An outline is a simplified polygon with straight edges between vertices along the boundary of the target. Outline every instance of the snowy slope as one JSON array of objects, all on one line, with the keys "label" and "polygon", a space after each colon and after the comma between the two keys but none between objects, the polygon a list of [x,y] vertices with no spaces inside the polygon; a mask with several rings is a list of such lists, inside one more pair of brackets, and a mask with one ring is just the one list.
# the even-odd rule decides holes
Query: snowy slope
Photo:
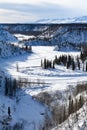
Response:
[{"label": "snowy slope", "polygon": [[5,30],[1,29],[0,30],[0,58],[3,57],[15,56],[20,54],[24,54],[26,52],[18,46],[18,42],[17,38],[12,35],[12,34]]},{"label": "snowy slope", "polygon": [[72,26],[71,28],[64,26],[66,27],[61,26],[57,29],[58,30],[54,32],[53,36],[50,41],[51,41],[52,46],[53,45],[57,44],[55,45],[58,45],[60,50],[64,50],[65,47],[65,50],[70,49],[75,50],[75,49],[79,50],[82,44],[87,43],[87,36],[86,38],[87,32],[87,28],[82,27],[84,28],[80,27],[82,26],[77,27],[77,28]]},{"label": "snowy slope", "polygon": [[26,53],[25,51],[16,46],[14,46],[10,44],[3,42],[5,43],[1,42],[0,43],[0,58],[10,57],[15,56]]},{"label": "snowy slope", "polygon": [[[81,43],[82,44],[87,43],[87,36],[86,38],[87,32],[87,24],[85,23],[80,22],[82,23],[74,22],[76,23],[69,22],[71,23],[66,22],[65,24],[59,23],[61,24],[15,24],[9,25],[11,24],[5,25],[0,25],[1,27],[6,29],[11,32],[15,33],[15,37],[16,36],[24,42],[24,40],[28,42],[25,44],[32,45],[57,45],[59,46],[59,50],[67,50],[65,51],[74,50],[80,50]],[[1,31],[1,37],[1,41],[15,41],[14,38],[10,37],[10,33],[8,36],[7,31],[6,33],[5,31],[6,35],[2,35],[5,33],[2,33],[4,31]],[[76,21],[82,21],[87,19],[86,15],[85,17],[76,18],[72,18]],[[25,35],[19,35],[20,33]]]},{"label": "snowy slope", "polygon": [[[58,126],[52,129],[53,130],[87,130],[87,103],[85,103],[83,107],[78,111],[76,111],[78,112],[71,115],[70,116],[67,120]],[[76,115],[75,114],[77,114],[77,118]]]},{"label": "snowy slope", "polygon": [[[23,125],[23,130],[33,130],[34,126],[35,128],[35,130],[38,130],[39,126],[39,122],[40,123],[43,121],[44,117],[44,116],[40,114],[43,113],[44,113],[45,109],[45,107],[40,104],[36,101],[34,101],[30,95],[22,91],[18,94],[18,97],[12,99],[4,96],[0,93],[0,130],[2,130],[4,126],[4,128],[6,128],[6,124],[4,124],[2,123],[6,121],[8,124],[8,126],[9,130],[11,130],[9,129],[14,127],[13,126],[17,123],[21,124],[20,123]],[[11,118],[8,122],[8,107],[10,107],[11,111]],[[14,129],[10,129],[12,130]]]},{"label": "snowy slope", "polygon": [[[87,43],[87,36],[86,38],[87,32],[87,27],[83,27],[79,26],[78,27],[72,26],[73,27],[66,26],[62,26],[62,25],[58,27],[54,30],[52,30],[49,32],[49,30],[48,30],[44,32],[45,34],[42,33],[42,34],[38,36],[40,37],[33,40],[30,40],[24,43],[27,45],[43,45],[41,46],[45,45],[47,46],[48,44],[48,46],[52,45],[50,46],[58,45],[59,50],[62,51],[66,51],[79,50],[81,49],[81,45],[85,43]],[[49,37],[48,34],[48,32],[49,33]]]},{"label": "snowy slope", "polygon": [[18,42],[17,38],[15,37],[7,31],[2,29],[0,29],[0,40],[1,42],[12,43]]}]

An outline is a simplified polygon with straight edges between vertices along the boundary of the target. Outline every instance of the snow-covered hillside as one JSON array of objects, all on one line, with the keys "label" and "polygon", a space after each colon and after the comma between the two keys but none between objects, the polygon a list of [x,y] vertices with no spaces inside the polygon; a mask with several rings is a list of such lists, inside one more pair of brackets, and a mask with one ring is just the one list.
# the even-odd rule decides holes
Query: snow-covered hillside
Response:
[{"label": "snow-covered hillside", "polygon": [[2,29],[0,29],[0,42],[1,42],[5,43],[3,42],[10,43],[14,43],[18,42],[17,38],[15,37],[7,31]]},{"label": "snow-covered hillside", "polygon": [[87,130],[87,103],[85,103],[83,107],[78,111],[76,111],[78,112],[71,115],[70,116],[67,120],[58,126],[52,129],[53,130]]},{"label": "snow-covered hillside", "polygon": [[[35,130],[39,130],[38,129],[40,125],[39,123],[43,122],[44,116],[40,114],[45,112],[45,107],[36,101],[32,99],[32,97],[28,94],[23,91],[21,91],[21,92],[17,94],[16,98],[11,98],[4,96],[0,91],[0,130],[6,130],[7,127],[9,130],[13,130],[17,128],[17,130],[33,130],[35,127]],[[8,107],[10,107],[11,111],[11,116],[9,119],[8,112]]]},{"label": "snow-covered hillside", "polygon": [[[60,51],[61,50],[69,50],[67,51],[72,50],[79,50],[81,49],[81,45],[84,45],[82,44],[87,43],[87,36],[86,38],[87,32],[87,24],[85,23],[73,22],[67,23],[69,22],[64,23],[60,22],[62,23],[58,23],[52,24],[53,23],[47,24],[5,24],[1,24],[0,27],[5,29],[9,31],[10,32],[14,33],[19,39],[23,40],[23,42],[26,41],[28,42],[25,44],[38,45],[58,45]],[[78,18],[75,18],[75,21],[84,20],[87,18],[87,17],[82,17]],[[20,34],[21,32],[21,36],[17,34]],[[6,37],[8,40],[9,38]],[[4,37],[5,39],[5,36],[3,36]],[[26,37],[28,38],[23,38]],[[2,37],[1,39],[3,40]],[[12,39],[11,37],[10,39]]]},{"label": "snow-covered hillside", "polygon": [[87,36],[86,38],[87,32],[87,28],[82,27],[84,28],[80,27],[82,26],[76,27],[72,26],[71,28],[67,27],[64,27],[60,26],[57,30],[53,35],[53,36],[50,41],[51,41],[51,44],[54,45],[55,44],[59,46],[60,50],[64,50],[64,47],[66,51],[68,47],[68,51],[70,49],[76,50],[74,49],[80,50],[81,49],[81,45],[85,44],[86,42],[87,44]]},{"label": "snow-covered hillside", "polygon": [[58,45],[59,50],[61,51],[61,50],[65,51],[76,50],[80,50],[82,45],[85,44],[87,44],[87,36],[86,38],[87,32],[87,26],[85,25],[56,25],[52,26],[51,28],[51,26],[41,34],[37,37],[31,40],[29,40],[24,44],[31,45],[46,45],[50,46],[51,44],[51,46]]},{"label": "snow-covered hillside", "polygon": [[24,54],[26,52],[24,50],[19,47],[19,44],[17,38],[12,34],[5,30],[1,29],[0,30],[0,58],[3,57],[15,56],[20,54]]},{"label": "snow-covered hillside", "polygon": [[83,16],[81,17],[69,18],[55,19],[41,19],[36,21],[36,23],[46,23],[44,24],[49,23],[54,23],[55,24],[60,23],[58,24],[63,23],[87,23],[87,16]]}]

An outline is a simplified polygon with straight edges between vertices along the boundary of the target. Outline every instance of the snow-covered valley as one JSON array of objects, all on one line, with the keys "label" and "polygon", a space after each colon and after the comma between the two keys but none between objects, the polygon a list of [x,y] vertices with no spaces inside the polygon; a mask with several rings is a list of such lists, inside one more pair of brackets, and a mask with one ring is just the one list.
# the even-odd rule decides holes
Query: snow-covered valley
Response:
[{"label": "snow-covered valley", "polygon": [[[54,51],[54,46],[52,47],[46,46],[35,46],[37,47],[33,47],[33,53],[31,54],[26,54],[8,58],[9,59],[1,59],[1,69],[6,71],[5,72],[5,73],[11,75],[11,76],[16,78],[18,77],[29,78],[30,80],[34,80],[34,79],[38,80],[38,79],[50,84],[55,85],[53,84],[70,83],[70,84],[72,83],[84,81],[86,81],[86,79],[87,73],[80,70],[80,71],[78,70],[74,71],[70,69],[66,69],[66,67],[59,65],[58,67],[57,65],[55,69],[50,69],[46,70],[42,69],[40,65],[41,61],[41,59],[48,58],[51,60],[55,58],[55,55],[61,56],[60,55],[64,54],[68,55],[69,54],[75,56],[80,55],[80,52],[62,52]],[[18,64],[19,72],[17,72],[16,64]],[[84,78],[81,78],[82,77]]]},{"label": "snow-covered valley", "polygon": [[[79,57],[81,52],[79,51],[73,50],[68,47],[68,51],[63,48],[61,52],[55,49],[55,44],[52,46],[47,46],[49,45],[43,46],[38,46],[38,42],[35,41],[36,45],[32,47],[32,51],[25,51],[28,49],[26,45],[26,42],[18,42],[16,38],[12,35],[8,34],[6,34],[5,39],[0,33],[1,37],[1,42],[0,46],[3,53],[1,53],[0,62],[0,130],[55,130],[71,130],[72,123],[74,125],[73,130],[86,130],[87,126],[87,113],[86,109],[87,105],[87,90],[83,90],[78,93],[77,92],[77,85],[81,84],[83,85],[87,83],[87,79],[86,62],[84,63],[85,67],[84,68],[83,64],[81,61],[80,68],[79,70],[77,66],[75,70],[68,68],[62,64],[59,65],[55,64],[55,68],[50,68],[44,69],[41,65],[41,60],[48,59],[52,62],[55,58],[55,56],[59,57],[63,55],[68,56],[72,56],[74,60],[77,56]],[[71,113],[68,117],[67,115],[66,121],[59,125],[53,121],[52,115],[50,115],[54,112],[53,109],[57,107],[57,104],[60,108],[62,104],[66,106],[67,110],[69,103],[68,105],[70,95],[74,102],[78,100],[82,95],[85,100],[84,106],[80,106],[79,110],[75,111],[78,115],[79,121],[75,122],[73,121],[75,117]],[[15,79],[19,82],[18,87],[15,96],[8,96],[4,93],[9,91],[4,88],[4,86],[6,86],[6,77],[10,79]],[[15,36],[19,37],[24,38],[24,40],[28,39],[30,37],[25,35],[19,34],[21,35]],[[58,40],[53,37],[54,43]],[[13,54],[13,50],[16,46],[16,50]],[[29,46],[31,41],[32,44],[33,40],[29,41]],[[58,32],[55,36],[58,38]],[[18,45],[24,46],[22,48]],[[11,83],[10,82],[9,87],[11,87]],[[12,38],[12,41],[8,40]],[[62,30],[60,29],[60,30],[62,34]],[[8,35],[9,35],[10,38],[8,38]],[[66,37],[67,40],[67,36],[63,36]],[[85,112],[85,117],[84,115]],[[48,124],[45,123],[47,122]],[[69,127],[70,124],[70,129]]]}]

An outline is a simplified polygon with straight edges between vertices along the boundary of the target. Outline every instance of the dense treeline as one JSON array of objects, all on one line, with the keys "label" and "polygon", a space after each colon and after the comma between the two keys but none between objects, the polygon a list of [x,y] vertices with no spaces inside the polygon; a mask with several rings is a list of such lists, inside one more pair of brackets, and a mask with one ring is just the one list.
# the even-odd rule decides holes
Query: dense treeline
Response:
[{"label": "dense treeline", "polygon": [[55,69],[55,65],[62,65],[66,67],[68,69],[72,69],[73,71],[76,70],[80,70],[87,71],[87,63],[86,58],[85,58],[83,53],[81,52],[80,56],[74,57],[70,55],[62,55],[58,57],[57,56],[56,54],[54,61],[53,59],[53,61],[45,58],[44,60],[41,60],[41,67],[45,69],[51,68]]},{"label": "dense treeline", "polygon": [[45,69],[52,68],[54,69],[55,68],[55,64],[54,61],[51,61],[47,59],[42,60],[44,61],[41,60],[41,67]]},{"label": "dense treeline", "polygon": [[69,55],[67,56],[68,55],[63,55],[58,57],[56,56],[55,55],[54,63],[58,65],[62,65],[66,66],[67,69],[71,67],[73,71],[74,69],[75,71],[75,61],[73,57]]}]

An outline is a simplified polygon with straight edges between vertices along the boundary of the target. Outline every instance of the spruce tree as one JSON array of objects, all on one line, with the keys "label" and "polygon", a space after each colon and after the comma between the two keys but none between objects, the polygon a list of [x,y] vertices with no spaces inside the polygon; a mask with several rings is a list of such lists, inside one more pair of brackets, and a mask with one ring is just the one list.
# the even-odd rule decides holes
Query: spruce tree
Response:
[{"label": "spruce tree", "polygon": [[10,118],[11,115],[11,111],[9,106],[8,108],[8,115]]},{"label": "spruce tree", "polygon": [[19,67],[17,62],[16,67],[17,73],[19,71]]},{"label": "spruce tree", "polygon": [[47,62],[45,58],[44,61],[44,69],[47,69]]},{"label": "spruce tree", "polygon": [[77,62],[79,71],[80,69],[80,62],[78,61]]},{"label": "spruce tree", "polygon": [[75,63],[73,59],[72,64],[72,70],[75,70]]},{"label": "spruce tree", "polygon": [[63,121],[67,120],[66,119],[66,109],[64,105],[63,110]]},{"label": "spruce tree", "polygon": [[8,95],[8,80],[6,76],[5,81],[5,95]]},{"label": "spruce tree", "polygon": [[53,70],[55,67],[55,62],[53,60]]},{"label": "spruce tree", "polygon": [[71,113],[75,112],[74,111],[74,107],[73,100],[72,98],[71,105]]},{"label": "spruce tree", "polygon": [[16,93],[17,83],[17,82],[15,78],[13,81],[13,95],[14,97]]},{"label": "spruce tree", "polygon": [[71,113],[71,100],[69,100],[69,104],[68,111],[68,115],[72,114]]},{"label": "spruce tree", "polygon": [[43,67],[43,63],[41,58],[41,67]]},{"label": "spruce tree", "polygon": [[84,70],[84,61],[83,63],[83,72]]},{"label": "spruce tree", "polygon": [[80,95],[79,102],[79,108],[81,108],[84,103],[83,97]]},{"label": "spruce tree", "polygon": [[58,63],[58,59],[56,54],[55,59],[56,60],[54,60],[56,64]]},{"label": "spruce tree", "polygon": [[86,73],[87,71],[87,61],[86,63]]},{"label": "spruce tree", "polygon": [[66,67],[68,70],[69,66],[69,61],[67,61],[66,63]]}]

